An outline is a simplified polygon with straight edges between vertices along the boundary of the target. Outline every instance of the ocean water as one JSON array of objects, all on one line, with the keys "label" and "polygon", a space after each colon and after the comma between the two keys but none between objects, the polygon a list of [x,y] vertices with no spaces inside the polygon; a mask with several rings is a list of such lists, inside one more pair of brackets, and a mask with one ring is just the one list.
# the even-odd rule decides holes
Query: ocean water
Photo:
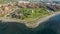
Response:
[{"label": "ocean water", "polygon": [[0,34],[60,34],[60,14],[58,15],[57,15],[51,18],[45,22],[41,23],[38,27],[34,28],[29,28],[27,27],[23,24],[15,22],[0,22]]}]

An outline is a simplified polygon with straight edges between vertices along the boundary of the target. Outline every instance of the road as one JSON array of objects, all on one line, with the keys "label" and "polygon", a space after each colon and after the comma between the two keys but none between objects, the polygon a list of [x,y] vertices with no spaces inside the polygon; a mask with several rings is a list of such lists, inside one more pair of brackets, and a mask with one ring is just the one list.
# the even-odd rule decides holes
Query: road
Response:
[{"label": "road", "polygon": [[3,16],[6,17],[8,16],[6,15],[9,15],[14,12],[16,12],[14,11],[18,9],[19,8],[14,8],[14,10]]},{"label": "road", "polygon": [[7,17],[8,18],[0,18],[0,21],[5,22],[17,22],[24,23],[26,21],[23,20],[11,18]]}]

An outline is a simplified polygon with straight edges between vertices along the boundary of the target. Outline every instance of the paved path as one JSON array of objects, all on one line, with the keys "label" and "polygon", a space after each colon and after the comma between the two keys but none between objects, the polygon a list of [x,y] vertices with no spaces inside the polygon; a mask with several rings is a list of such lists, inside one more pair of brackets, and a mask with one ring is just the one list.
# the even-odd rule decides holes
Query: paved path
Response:
[{"label": "paved path", "polygon": [[24,23],[25,21],[19,19],[9,18],[0,18],[1,21],[4,22],[15,22]]}]

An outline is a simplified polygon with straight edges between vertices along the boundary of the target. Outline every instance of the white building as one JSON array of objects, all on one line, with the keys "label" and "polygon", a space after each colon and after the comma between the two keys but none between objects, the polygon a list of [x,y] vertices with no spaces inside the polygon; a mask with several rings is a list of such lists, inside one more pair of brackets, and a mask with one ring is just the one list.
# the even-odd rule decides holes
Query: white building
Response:
[{"label": "white building", "polygon": [[31,3],[28,1],[18,1],[18,3]]}]

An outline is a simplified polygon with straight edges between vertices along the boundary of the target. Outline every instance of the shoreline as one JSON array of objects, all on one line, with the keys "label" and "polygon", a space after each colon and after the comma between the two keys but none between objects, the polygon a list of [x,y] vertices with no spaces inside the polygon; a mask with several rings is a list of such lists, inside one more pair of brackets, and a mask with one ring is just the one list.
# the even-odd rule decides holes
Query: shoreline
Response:
[{"label": "shoreline", "polygon": [[44,17],[40,19],[35,23],[25,23],[25,25],[29,28],[36,28],[38,26],[40,26],[38,25],[48,20],[56,15],[60,14],[60,12],[54,12],[54,13],[48,16]]},{"label": "shoreline", "polygon": [[29,23],[24,21],[12,19],[1,18],[0,21],[1,22],[15,22],[22,23],[26,25],[26,27],[31,28],[35,28],[39,26],[39,24],[40,24],[48,20],[56,15],[60,14],[60,12],[55,12],[52,14],[47,16],[37,20],[35,23]]}]

